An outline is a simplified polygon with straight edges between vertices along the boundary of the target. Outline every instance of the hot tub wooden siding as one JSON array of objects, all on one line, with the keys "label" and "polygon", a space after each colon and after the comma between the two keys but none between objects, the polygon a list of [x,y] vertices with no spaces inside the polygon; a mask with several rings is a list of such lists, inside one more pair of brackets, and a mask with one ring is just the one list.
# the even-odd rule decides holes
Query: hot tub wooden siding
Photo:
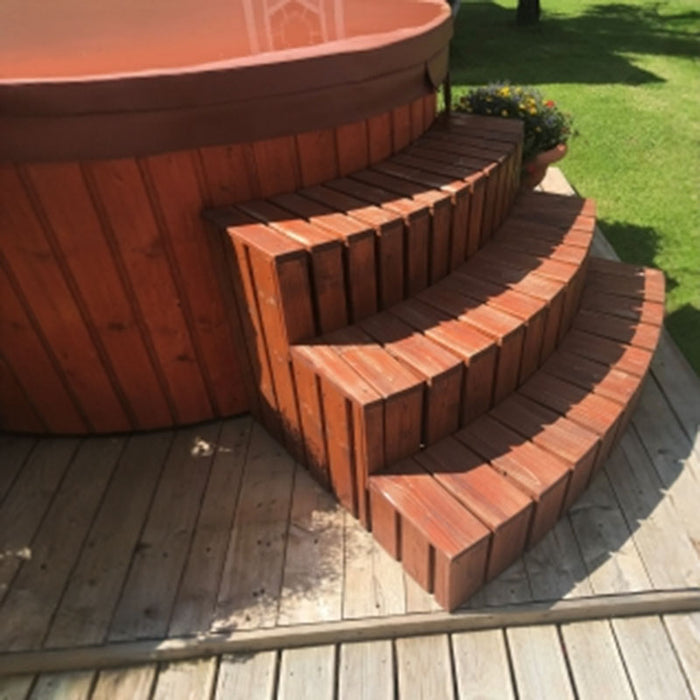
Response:
[{"label": "hot tub wooden siding", "polygon": [[0,428],[14,432],[101,433],[179,425],[245,412],[249,404],[238,358],[241,348],[234,308],[220,282],[221,242],[200,218],[203,209],[294,190],[354,171],[383,159],[420,136],[435,118],[435,94],[361,121],[329,129],[235,145],[207,147],[148,156],[74,162],[0,164],[0,337]]}]

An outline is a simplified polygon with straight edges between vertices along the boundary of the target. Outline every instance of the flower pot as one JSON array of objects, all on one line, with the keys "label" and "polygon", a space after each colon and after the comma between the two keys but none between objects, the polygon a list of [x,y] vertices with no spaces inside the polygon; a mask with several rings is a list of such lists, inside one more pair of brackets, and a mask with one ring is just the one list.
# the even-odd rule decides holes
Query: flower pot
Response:
[{"label": "flower pot", "polygon": [[564,158],[567,152],[567,144],[559,144],[552,149],[539,153],[531,160],[524,164],[521,180],[521,185],[526,188],[534,188],[544,179],[547,169],[550,165]]}]

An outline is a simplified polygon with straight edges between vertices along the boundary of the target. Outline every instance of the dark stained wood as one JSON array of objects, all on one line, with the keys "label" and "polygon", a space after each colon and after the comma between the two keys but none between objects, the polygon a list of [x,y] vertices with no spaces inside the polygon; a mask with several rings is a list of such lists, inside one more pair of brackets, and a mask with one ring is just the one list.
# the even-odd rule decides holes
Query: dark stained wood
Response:
[{"label": "dark stained wood", "polygon": [[377,205],[390,212],[401,216],[404,222],[404,256],[403,266],[405,270],[405,294],[409,297],[428,285],[428,271],[431,225],[429,208],[423,204],[403,197],[399,197],[378,187],[368,185],[351,178],[343,178],[326,183],[327,187],[334,189],[361,200]]},{"label": "dark stained wood", "polygon": [[265,197],[284,192],[291,192],[301,186],[301,169],[298,160],[295,139],[290,135],[262,141],[257,141],[252,144],[255,162],[255,171],[256,179],[255,188],[256,196]]},{"label": "dark stained wood", "polygon": [[461,408],[461,394],[463,383],[463,365],[461,360],[388,313],[382,313],[372,317],[359,324],[363,331],[380,343],[393,356],[412,370],[426,381],[425,410],[423,431],[425,443],[430,444],[457,430]]},{"label": "dark stained wood", "polygon": [[383,113],[367,119],[368,135],[369,159],[370,163],[378,162],[390,156],[393,151],[392,126],[392,117],[391,113]]},{"label": "dark stained wood", "polygon": [[486,576],[487,581],[492,579],[510,565],[524,550],[533,510],[532,500],[480,457],[453,438],[447,438],[418,454],[415,459],[444,487],[463,504],[493,532]]},{"label": "dark stained wood", "polygon": [[252,166],[252,147],[248,144],[235,144],[228,146],[213,146],[199,149],[199,156],[202,168],[208,188],[208,194],[207,205],[215,207],[225,206],[241,201],[252,199],[255,195],[250,181],[255,179],[255,172]]},{"label": "dark stained wood", "polygon": [[0,404],[0,425],[10,432],[18,431],[25,432],[42,433],[47,431],[47,426],[31,404],[27,395],[23,388],[19,383],[12,369],[0,354],[0,395],[4,400],[4,404]]},{"label": "dark stained wood", "polygon": [[[22,390],[41,417],[42,422],[50,432],[63,433],[81,433],[89,429],[89,424],[81,414],[78,401],[50,349],[37,332],[35,323],[30,318],[12,286],[4,269],[0,265],[0,298],[2,302],[2,318],[0,322],[0,334],[3,340],[2,349],[3,360],[14,377],[11,383],[21,385]],[[3,401],[3,420],[7,419],[6,428],[25,432],[35,425],[34,418],[25,428],[14,415],[14,404]]]},{"label": "dark stained wood", "polygon": [[49,342],[55,360],[79,405],[84,419],[91,431],[108,430],[129,430],[132,426],[115,384],[111,367],[104,366],[107,358],[87,315],[84,303],[76,296],[75,283],[66,264],[66,259],[59,247],[44,214],[36,192],[29,193],[20,178],[17,170],[11,166],[0,166],[0,189],[6,201],[12,201],[12,206],[0,206],[0,229],[9,232],[3,243],[3,257],[24,297],[25,307],[31,309],[33,320]]},{"label": "dark stained wood", "polygon": [[455,434],[457,439],[515,482],[536,504],[531,527],[528,537],[528,545],[535,543],[555,525],[562,508],[570,477],[570,466],[559,458],[535,445],[489,416],[483,416]]},{"label": "dark stained wood", "polygon": [[402,105],[392,110],[391,116],[392,130],[392,146],[394,152],[400,151],[408,145],[412,140],[413,134],[411,119],[411,109],[410,105]]},{"label": "dark stained wood", "polygon": [[349,124],[343,125],[336,128],[336,145],[338,164],[338,175],[344,176],[366,167],[369,163],[370,159],[368,126],[366,120]]},{"label": "dark stained wood", "polygon": [[404,225],[402,219],[397,215],[336,190],[322,186],[304,189],[303,195],[324,205],[344,212],[353,219],[372,227],[378,239],[376,248],[377,264],[377,281],[380,309],[400,301],[404,296]]},{"label": "dark stained wood", "polygon": [[336,133],[334,129],[325,129],[296,135],[296,141],[302,186],[310,186],[338,176],[338,167],[336,153]]},{"label": "dark stained wood", "polygon": [[180,293],[176,283],[167,244],[163,237],[168,235],[167,229],[158,225],[150,196],[145,186],[140,167],[135,161],[101,161],[86,168],[92,183],[95,198],[101,208],[103,221],[108,222],[107,232],[114,257],[120,267],[124,285],[132,297],[142,335],[156,360],[154,364],[161,376],[171,403],[176,422],[181,424],[213,417],[213,410],[200,369],[195,359],[196,354],[186,316],[178,302]]}]

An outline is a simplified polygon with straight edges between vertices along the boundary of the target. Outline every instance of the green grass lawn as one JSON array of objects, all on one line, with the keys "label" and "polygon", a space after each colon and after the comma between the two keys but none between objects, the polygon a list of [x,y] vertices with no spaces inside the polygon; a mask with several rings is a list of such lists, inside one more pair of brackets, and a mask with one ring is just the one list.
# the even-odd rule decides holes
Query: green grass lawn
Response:
[{"label": "green grass lawn", "polygon": [[622,260],[662,268],[667,278],[667,328],[700,375],[700,61],[700,7],[697,0],[675,0],[598,4],[585,0],[542,0],[543,15],[538,26],[518,27],[514,24],[516,0],[497,2],[463,1],[453,41],[451,72],[455,99],[469,87],[499,79],[536,87],[573,115],[579,136],[571,142],[568,157],[559,165],[580,195],[597,199],[599,224]]}]

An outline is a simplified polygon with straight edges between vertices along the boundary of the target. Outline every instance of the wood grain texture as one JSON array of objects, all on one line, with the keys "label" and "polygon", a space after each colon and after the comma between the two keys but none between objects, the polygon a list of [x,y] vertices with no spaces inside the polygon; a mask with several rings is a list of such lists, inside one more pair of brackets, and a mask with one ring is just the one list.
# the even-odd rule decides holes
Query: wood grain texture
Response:
[{"label": "wood grain texture", "polygon": [[274,651],[267,651],[255,654],[229,655],[222,656],[220,661],[215,692],[214,696],[215,700],[226,700],[227,698],[238,697],[254,700],[273,700],[277,677],[278,654]]},{"label": "wood grain texture", "polygon": [[459,697],[475,697],[513,699],[514,695],[504,634],[501,630],[482,631],[453,634],[451,640],[457,686]]},{"label": "wood grain texture", "polygon": [[117,670],[107,670],[99,673],[90,700],[148,700],[157,675],[157,667],[154,663],[146,665]]},{"label": "wood grain texture", "polygon": [[301,700],[306,697],[309,687],[314,687],[314,696],[322,700],[331,700],[334,696],[336,656],[336,649],[333,645],[284,650],[281,655],[277,699],[282,700]]},{"label": "wood grain texture", "polygon": [[361,642],[341,645],[339,652],[338,686],[337,697],[341,700],[390,700],[395,697],[395,683],[393,665],[393,651],[391,641],[385,641]]},{"label": "wood grain texture", "polygon": [[396,639],[395,646],[398,688],[398,695],[403,698],[443,698],[447,700],[454,697],[454,689],[451,666],[449,640],[447,635],[431,635],[411,638]]},{"label": "wood grain texture", "polygon": [[203,659],[167,664],[159,670],[157,681],[152,696],[153,700],[198,700],[202,698],[208,698],[211,694],[214,686],[217,663],[216,658],[205,658]]}]

